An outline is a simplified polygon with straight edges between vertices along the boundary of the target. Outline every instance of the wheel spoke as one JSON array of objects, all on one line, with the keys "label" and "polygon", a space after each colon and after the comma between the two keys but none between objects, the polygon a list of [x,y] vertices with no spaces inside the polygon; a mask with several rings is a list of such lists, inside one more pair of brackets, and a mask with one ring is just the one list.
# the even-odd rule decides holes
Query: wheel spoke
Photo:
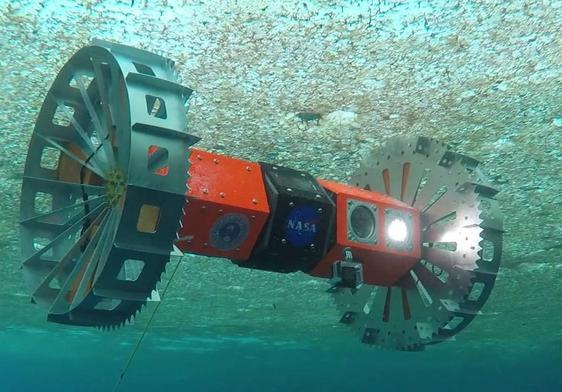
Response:
[{"label": "wheel spoke", "polygon": [[[85,232],[83,238],[90,237],[88,243],[82,253],[77,260],[72,271],[67,277],[57,297],[53,302],[49,310],[50,313],[55,314],[61,314],[66,313],[71,310],[71,305],[75,297],[77,285],[77,281],[79,281],[84,274],[84,269],[92,262],[92,254],[98,246],[103,234],[103,228],[110,214],[104,213],[103,219],[99,220],[90,226],[92,229],[96,226],[96,232],[90,238],[91,230],[87,236]],[[81,241],[83,245],[85,241]]]},{"label": "wheel spoke", "polygon": [[92,288],[96,280],[95,275],[99,268],[100,262],[103,262],[108,256],[103,254],[103,248],[102,244],[108,243],[113,227],[112,222],[115,218],[115,210],[113,210],[99,230],[101,233],[96,247],[82,276],[70,305],[70,310],[75,309],[83,300]]},{"label": "wheel spoke", "polygon": [[[463,259],[459,257],[459,251],[451,251],[435,247],[423,247],[423,258],[433,264],[451,273],[454,272],[461,275],[466,274],[471,274],[472,261],[467,264],[463,263]],[[468,270],[463,268],[471,268]]]},{"label": "wheel spoke", "polygon": [[[96,83],[101,99],[101,106],[104,113],[105,122],[106,128],[108,132],[110,144],[111,144],[112,140],[110,132],[113,128],[114,121],[113,117],[109,103],[109,96],[107,88],[108,84],[105,76],[102,69],[101,63],[94,59],[92,59]],[[115,158],[114,161],[115,164]]]},{"label": "wheel spoke", "polygon": [[99,214],[105,208],[107,208],[105,203],[102,204],[83,216],[75,222],[67,229],[60,234],[55,238],[48,244],[39,250],[30,257],[23,262],[23,267],[31,267],[35,264],[40,262],[41,256],[58,244],[72,236],[77,230],[81,229],[85,221],[91,220]]},{"label": "wheel spoke", "polygon": [[100,250],[101,258],[99,263],[96,268],[94,282],[96,282],[103,271],[107,262],[108,256],[114,241],[115,236],[118,228],[119,218],[119,211],[116,209],[114,209],[108,223],[109,228],[108,232],[108,236],[102,245],[103,249]]},{"label": "wheel spoke", "polygon": [[412,278],[415,285],[416,290],[414,291],[417,291],[425,307],[430,307],[433,302],[433,300],[430,294],[425,287],[414,270],[411,270],[410,273],[411,278]]},{"label": "wheel spoke", "polygon": [[20,221],[20,224],[31,224],[41,222],[62,225],[66,224],[71,221],[76,217],[75,210],[83,211],[85,206],[87,205],[91,208],[95,207],[96,204],[106,200],[106,196],[102,195],[67,206],[42,214],[37,214]]},{"label": "wheel spoke", "polygon": [[96,130],[96,131],[100,138],[100,143],[102,143],[103,148],[107,156],[110,165],[115,165],[115,159],[113,153],[113,149],[111,144],[111,140],[109,140],[109,134],[103,127],[97,114],[83,82],[80,76],[76,80],[76,81],[85,104],[88,112]]},{"label": "wheel spoke", "polygon": [[[60,295],[63,289],[52,288],[51,284],[55,279],[60,277],[67,270],[74,259],[80,252],[80,249],[92,232],[94,228],[98,223],[107,210],[106,210],[96,218],[90,227],[86,230],[84,232],[80,238],[66,253],[63,257],[42,281],[40,285],[33,292],[32,296],[37,303],[46,305],[50,305],[54,298]],[[72,273],[74,273],[75,267]]]},{"label": "wheel spoke", "polygon": [[[434,270],[440,268],[426,261],[426,266],[419,263],[413,268],[413,271],[427,292],[430,292],[439,298],[448,299],[457,299],[462,297],[465,293],[466,289],[462,283],[457,277],[456,273],[449,273],[449,271],[442,269],[438,272]],[[441,279],[444,275],[448,277],[445,281]]]},{"label": "wheel spoke", "polygon": [[52,98],[55,99],[60,110],[65,113],[66,116],[72,125],[77,134],[78,134],[84,143],[88,150],[86,155],[92,158],[89,158],[89,162],[93,161],[99,168],[105,172],[109,171],[108,170],[108,162],[105,161],[98,152],[98,148],[94,146],[90,138],[75,118],[70,112],[65,104],[60,99]]},{"label": "wheel spoke", "polygon": [[28,182],[35,186],[50,190],[54,192],[73,192],[80,196],[83,189],[90,196],[94,195],[99,196],[105,194],[105,187],[101,186],[85,184],[81,184],[73,182],[68,182],[25,175],[23,177],[24,184]]},{"label": "wheel spoke", "polygon": [[98,165],[92,165],[92,161],[87,163],[85,161],[78,157],[60,144],[49,137],[40,133],[36,132],[35,134],[60,151],[73,160],[81,165],[86,167],[90,170],[95,173],[99,176],[105,179],[106,177],[105,173],[101,169],[96,166]]}]

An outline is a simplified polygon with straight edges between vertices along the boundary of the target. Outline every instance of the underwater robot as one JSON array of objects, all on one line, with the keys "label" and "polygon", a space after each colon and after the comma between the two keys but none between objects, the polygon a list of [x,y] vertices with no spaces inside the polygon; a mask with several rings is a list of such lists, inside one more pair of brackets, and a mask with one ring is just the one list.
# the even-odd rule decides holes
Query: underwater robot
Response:
[{"label": "underwater robot", "polygon": [[285,273],[300,272],[329,281],[329,290],[318,295],[331,295],[345,325],[354,330],[362,343],[398,350],[420,351],[427,345],[450,339],[474,320],[491,293],[499,268],[502,249],[502,218],[494,198],[497,192],[481,173],[476,160],[452,151],[447,144],[425,137],[397,137],[371,152],[346,184],[316,178],[305,171],[265,162],[255,162],[193,148],[199,139],[188,133],[186,107],[192,90],[179,84],[173,61],[153,53],[97,39],[74,54],[58,74],[43,103],[30,142],[23,180],[21,202],[21,240],[24,277],[34,302],[46,310],[49,322],[106,328],[120,327],[132,319],[152,295],[174,251],[229,259],[242,267]]}]

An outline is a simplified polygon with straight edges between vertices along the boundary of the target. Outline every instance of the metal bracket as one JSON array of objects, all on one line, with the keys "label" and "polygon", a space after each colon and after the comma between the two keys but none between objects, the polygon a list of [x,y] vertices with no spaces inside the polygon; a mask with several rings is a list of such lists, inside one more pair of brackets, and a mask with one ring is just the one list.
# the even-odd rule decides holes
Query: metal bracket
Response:
[{"label": "metal bracket", "polygon": [[343,252],[343,260],[340,260],[333,263],[332,268],[332,277],[331,281],[334,285],[334,288],[346,288],[357,289],[363,285],[363,266],[361,262],[353,259],[351,248],[344,248]]}]

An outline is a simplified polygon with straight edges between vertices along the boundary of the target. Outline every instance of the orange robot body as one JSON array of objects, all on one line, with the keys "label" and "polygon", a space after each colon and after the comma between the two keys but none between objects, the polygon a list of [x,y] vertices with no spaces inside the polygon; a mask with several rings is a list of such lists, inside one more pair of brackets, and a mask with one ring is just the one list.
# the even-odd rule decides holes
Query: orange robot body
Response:
[{"label": "orange robot body", "polygon": [[[328,277],[332,276],[332,266],[336,261],[341,260],[344,249],[348,248],[352,251],[354,259],[361,260],[363,267],[363,278],[365,283],[386,286],[390,286],[394,284],[410,270],[419,260],[421,255],[420,232],[420,217],[418,211],[406,204],[380,193],[364,190],[351,186],[323,180],[318,180],[323,187],[334,194],[336,198],[336,241],[327,254],[311,273],[313,276]],[[400,225],[399,221],[407,221],[408,230],[401,232],[401,227],[395,227],[391,225]],[[388,231],[393,231],[393,236],[405,236],[394,243]]]},{"label": "orange robot body", "polygon": [[250,255],[269,215],[269,207],[261,169],[259,164],[197,149],[191,149],[187,199],[177,244],[178,248],[185,252],[239,260],[246,260]]}]

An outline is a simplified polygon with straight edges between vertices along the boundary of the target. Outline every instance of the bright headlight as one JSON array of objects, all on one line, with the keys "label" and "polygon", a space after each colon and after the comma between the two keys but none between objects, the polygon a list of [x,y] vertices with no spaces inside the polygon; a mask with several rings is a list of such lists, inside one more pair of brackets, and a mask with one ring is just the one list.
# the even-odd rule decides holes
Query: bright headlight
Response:
[{"label": "bright headlight", "polygon": [[388,237],[393,241],[399,242],[403,242],[407,239],[408,235],[408,228],[405,222],[401,219],[397,218],[397,219],[392,220],[388,226],[387,233]]},{"label": "bright headlight", "polygon": [[390,208],[385,210],[385,241],[387,247],[402,250],[411,250],[413,247],[412,224],[412,215],[408,212]]}]

